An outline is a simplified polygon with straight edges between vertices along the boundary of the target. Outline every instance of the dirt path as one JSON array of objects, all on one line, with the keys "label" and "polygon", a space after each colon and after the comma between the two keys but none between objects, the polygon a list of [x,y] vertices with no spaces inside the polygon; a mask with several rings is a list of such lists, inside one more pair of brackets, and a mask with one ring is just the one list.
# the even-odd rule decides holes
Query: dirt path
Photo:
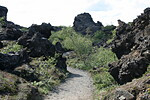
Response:
[{"label": "dirt path", "polygon": [[66,81],[56,88],[55,91],[54,91],[48,95],[45,99],[46,100],[93,100],[93,95],[92,97],[93,91],[93,89],[92,80],[89,74],[89,73],[76,69],[68,67],[68,71],[71,73],[69,77],[69,78],[66,79]]}]

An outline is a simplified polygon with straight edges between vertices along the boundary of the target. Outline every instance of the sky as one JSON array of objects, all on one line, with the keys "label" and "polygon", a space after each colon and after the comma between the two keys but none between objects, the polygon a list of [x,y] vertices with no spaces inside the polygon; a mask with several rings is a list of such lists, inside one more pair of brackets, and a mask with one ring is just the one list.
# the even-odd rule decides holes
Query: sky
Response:
[{"label": "sky", "polygon": [[95,22],[99,21],[103,23],[103,25],[109,25],[114,24],[112,25],[117,25],[117,20],[119,19],[127,23],[128,22],[132,22],[136,17],[142,13],[144,9],[150,6],[150,1],[148,0],[0,0],[0,5],[8,8],[7,20],[11,21],[22,26],[30,27],[33,24],[40,24],[43,22],[49,23],[54,26],[61,26],[59,25],[68,26],[72,26],[73,24],[74,19],[78,14],[86,12],[91,14],[92,17]]}]

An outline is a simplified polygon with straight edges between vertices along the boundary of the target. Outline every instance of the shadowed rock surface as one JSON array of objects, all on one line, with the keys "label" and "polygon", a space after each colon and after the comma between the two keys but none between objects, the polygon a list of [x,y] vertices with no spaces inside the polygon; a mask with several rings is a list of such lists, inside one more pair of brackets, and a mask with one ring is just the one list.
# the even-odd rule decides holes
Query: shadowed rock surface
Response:
[{"label": "shadowed rock surface", "polygon": [[3,48],[3,44],[0,40],[0,49]]},{"label": "shadowed rock surface", "polygon": [[30,51],[29,54],[32,57],[49,56],[54,56],[55,52],[55,46],[53,45],[52,44],[47,38],[49,38],[50,34],[51,36],[51,31],[52,29],[50,24],[42,23],[44,24],[38,25],[32,25],[26,33],[24,33],[24,35],[18,39],[18,43],[19,45],[23,45],[24,47],[28,47],[26,48]]},{"label": "shadowed rock surface", "polygon": [[51,34],[51,32],[53,29],[53,28],[50,23],[46,24],[48,23],[43,23],[40,25],[33,24],[29,29],[29,33],[32,34],[39,32],[42,36],[42,37],[49,38]]},{"label": "shadowed rock surface", "polygon": [[6,70],[10,71],[14,69],[19,65],[28,61],[28,56],[26,52],[25,51],[21,51],[17,53],[4,54],[0,53],[0,63],[1,67],[0,65],[0,70]]},{"label": "shadowed rock surface", "polygon": [[0,23],[0,38],[1,42],[3,40],[16,40],[23,35],[23,33],[20,29],[21,27],[17,25],[16,25],[12,22],[4,21]]},{"label": "shadowed rock surface", "polygon": [[0,17],[4,17],[5,21],[7,19],[7,15],[8,9],[6,7],[2,6],[0,6]]},{"label": "shadowed rock surface", "polygon": [[25,48],[26,46],[29,51],[30,49],[29,55],[32,57],[48,56],[54,56],[55,52],[55,48],[54,45],[50,44],[52,43],[45,38],[43,37],[42,36],[40,33],[35,33],[30,39],[30,33],[29,33],[23,36],[18,40],[18,44],[23,45]]},{"label": "shadowed rock surface", "polygon": [[117,57],[121,59],[120,60],[109,65],[110,67],[110,73],[115,79],[119,84],[124,84],[131,81],[132,79],[140,77],[146,72],[147,68],[147,67],[150,63],[150,8],[148,8],[144,10],[144,13],[143,13],[134,20],[131,25],[125,23],[119,20],[119,22],[118,20],[119,26],[117,30],[117,35],[116,39],[112,42],[112,51],[116,53]]}]

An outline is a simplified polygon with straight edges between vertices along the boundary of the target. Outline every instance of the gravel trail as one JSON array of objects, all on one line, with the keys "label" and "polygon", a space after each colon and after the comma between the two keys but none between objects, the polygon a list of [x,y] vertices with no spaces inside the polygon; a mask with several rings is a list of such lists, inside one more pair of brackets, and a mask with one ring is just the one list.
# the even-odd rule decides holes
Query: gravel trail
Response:
[{"label": "gravel trail", "polygon": [[64,83],[60,84],[60,86],[59,86],[52,91],[44,100],[93,100],[93,89],[92,80],[91,76],[87,72],[80,70],[68,67],[69,68],[67,68],[70,73],[71,73]]}]

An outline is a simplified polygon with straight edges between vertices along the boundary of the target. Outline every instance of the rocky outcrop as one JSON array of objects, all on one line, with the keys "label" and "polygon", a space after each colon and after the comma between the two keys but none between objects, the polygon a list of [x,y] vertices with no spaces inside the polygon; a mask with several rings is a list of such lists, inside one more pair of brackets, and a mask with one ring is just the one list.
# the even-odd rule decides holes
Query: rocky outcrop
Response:
[{"label": "rocky outcrop", "polygon": [[39,32],[42,36],[42,37],[49,38],[51,34],[51,32],[53,29],[53,28],[50,23],[46,24],[48,23],[43,23],[40,25],[33,24],[29,29],[29,33],[32,34]]},{"label": "rocky outcrop", "polygon": [[49,24],[44,23],[40,25],[32,25],[29,29],[29,31],[23,35],[23,36],[18,39],[18,43],[19,45],[23,45],[25,48],[26,46],[29,51],[29,56],[33,57],[48,56],[54,56],[55,52],[55,46],[53,45],[52,44],[47,38],[49,38],[49,37],[51,34],[52,26]]},{"label": "rocky outcrop", "polygon": [[5,20],[7,19],[7,15],[8,9],[6,7],[2,6],[0,6],[0,18],[3,17],[4,17],[4,21]]},{"label": "rocky outcrop", "polygon": [[134,42],[133,38],[135,34],[132,34],[131,31],[131,26],[125,23],[120,20],[118,20],[118,22],[119,26],[117,27],[116,34],[116,39],[114,40],[112,44],[114,44],[110,47],[112,47],[112,51],[116,53],[117,57],[120,59],[122,55],[125,55],[130,53],[131,51],[132,46],[133,48]]},{"label": "rocky outcrop", "polygon": [[52,26],[52,31],[56,32],[62,30],[62,28],[65,26]]},{"label": "rocky outcrop", "polygon": [[34,87],[28,83],[23,79],[15,75],[11,74],[7,72],[4,72],[0,70],[0,76],[1,74],[0,81],[0,99],[3,100],[42,100],[43,97],[39,94],[38,89]]},{"label": "rocky outcrop", "polygon": [[97,31],[101,29],[102,25],[103,26],[101,22],[98,21],[97,23],[94,22],[90,14],[88,13],[83,13],[78,15],[77,15],[74,20],[73,26],[76,32],[82,33],[83,35],[90,34],[90,35]]},{"label": "rocky outcrop", "polygon": [[55,49],[57,53],[62,53],[62,54],[66,51],[62,46],[60,42],[57,42],[55,45]]},{"label": "rocky outcrop", "polygon": [[4,54],[0,53],[0,63],[1,67],[0,65],[0,70],[8,70],[9,71],[14,69],[19,65],[28,61],[28,57],[25,51],[20,51],[19,53],[15,53],[15,54],[12,53],[8,54]]},{"label": "rocky outcrop", "polygon": [[146,72],[147,68],[147,67],[150,63],[150,15],[150,8],[148,8],[144,10],[144,14],[143,12],[137,19],[135,19],[131,25],[129,25],[119,20],[118,23],[119,23],[119,27],[117,29],[117,34],[116,38],[112,43],[112,51],[116,53],[116,54],[119,59],[120,60],[109,65],[110,67],[110,73],[115,79],[119,84],[123,84],[132,81],[132,79],[140,77]]},{"label": "rocky outcrop", "polygon": [[150,100],[150,96],[149,94],[150,90],[149,86],[150,84],[150,80],[149,76],[150,78],[149,74],[148,76],[145,76],[139,79],[134,79],[133,81],[119,87],[118,87],[110,92],[105,94],[104,100]]},{"label": "rocky outcrop", "polygon": [[55,52],[55,47],[56,46],[52,45],[52,43],[45,38],[43,37],[42,36],[40,33],[36,33],[32,36],[30,36],[30,33],[28,33],[24,35],[20,38],[19,37],[18,43],[19,45],[23,45],[25,48],[26,46],[29,51],[29,56],[33,57],[48,56],[54,56]]},{"label": "rocky outcrop", "polygon": [[118,62],[115,62],[109,65],[110,69],[110,71],[109,69],[110,73],[119,84],[122,84],[132,81],[132,79],[141,77],[146,71],[147,69],[147,67],[149,63],[147,59],[143,56],[142,57],[140,51],[134,51],[127,55],[122,57]]},{"label": "rocky outcrop", "polygon": [[4,22],[0,22],[0,41],[5,40],[16,40],[23,35],[23,33],[20,29],[20,27],[11,22],[6,21]]},{"label": "rocky outcrop", "polygon": [[22,37],[23,32],[19,29],[22,28],[18,25],[15,25],[13,22],[7,21],[7,15],[8,9],[6,7],[0,6],[0,20],[1,18],[0,23],[0,41],[5,40],[17,40],[21,35]]},{"label": "rocky outcrop", "polygon": [[63,58],[62,55],[57,58],[55,59],[57,60],[56,67],[62,70],[67,71],[67,69],[66,58]]}]

